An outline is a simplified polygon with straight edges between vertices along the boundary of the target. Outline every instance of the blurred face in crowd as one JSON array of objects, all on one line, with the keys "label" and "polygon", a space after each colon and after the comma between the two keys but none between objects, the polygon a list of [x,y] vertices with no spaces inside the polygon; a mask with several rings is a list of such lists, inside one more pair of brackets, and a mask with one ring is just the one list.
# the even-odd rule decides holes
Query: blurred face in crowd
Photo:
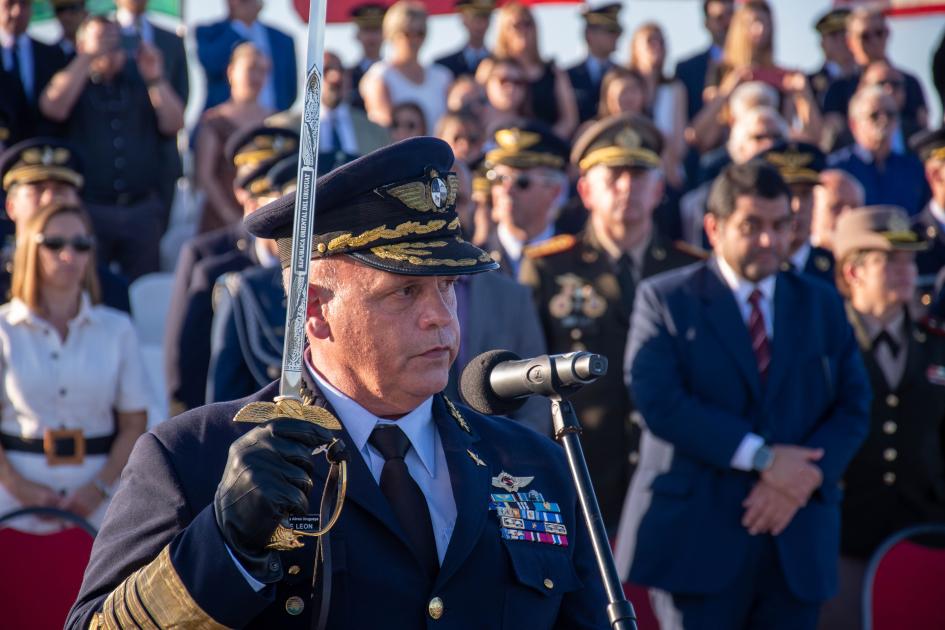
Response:
[{"label": "blurred face in crowd", "polygon": [[391,41],[391,43],[398,56],[416,59],[425,41],[427,30],[426,18],[416,17],[410,20],[404,29],[396,34]]},{"label": "blurred face in crowd", "polygon": [[55,16],[62,29],[64,38],[70,41],[74,41],[78,29],[82,22],[88,14],[85,9],[83,0],[76,0],[73,4],[63,5],[55,9]]},{"label": "blurred face in crowd", "polygon": [[584,205],[589,211],[592,224],[598,233],[604,232],[614,243],[635,242],[643,233],[648,235],[651,229],[653,212],[661,200],[663,189],[662,178],[657,170],[638,168],[597,165],[590,169],[578,180],[577,191]]},{"label": "blurred face in crowd", "polygon": [[227,70],[227,75],[231,90],[231,99],[236,102],[255,102],[263,89],[268,78],[271,67],[268,57],[250,44],[242,44],[247,47],[240,50],[233,58]]},{"label": "blurred face in crowd", "polygon": [[725,219],[708,212],[705,217],[705,228],[714,252],[725,260],[739,276],[752,282],[757,282],[777,272],[787,255],[793,231],[793,218],[788,198],[784,196],[768,199],[757,196],[741,195],[736,198],[734,211]]},{"label": "blurred face in crowd", "polygon": [[837,30],[821,36],[821,46],[826,60],[831,61],[841,66],[847,66],[853,64],[853,56],[847,44],[847,34],[846,30]]},{"label": "blurred face in crowd", "polygon": [[263,7],[262,0],[227,0],[230,18],[236,20],[249,24],[254,23]]},{"label": "blurred face in crowd", "polygon": [[84,224],[76,214],[69,212],[62,212],[50,218],[42,232],[38,255],[39,278],[43,287],[65,290],[75,289],[82,284],[89,263],[92,239]]},{"label": "blurred face in crowd", "polygon": [[733,13],[733,2],[729,1],[716,0],[708,3],[705,8],[705,26],[711,35],[714,44],[718,46],[723,46],[732,17]]},{"label": "blurred face in crowd", "polygon": [[884,93],[875,93],[859,99],[851,109],[851,116],[849,121],[850,129],[857,143],[875,155],[884,158],[890,151],[893,137],[898,125],[898,108],[893,97]]},{"label": "blurred face in crowd", "polygon": [[359,27],[357,33],[356,37],[362,47],[365,56],[369,59],[378,59],[380,56],[381,47],[383,43],[383,33],[381,28],[373,28]]},{"label": "blurred face in crowd", "polygon": [[505,63],[496,63],[485,86],[486,96],[492,107],[499,111],[517,113],[521,112],[528,94],[528,84],[523,71],[519,66]]},{"label": "blurred face in crowd", "polygon": [[892,307],[910,303],[916,290],[917,272],[914,252],[904,251],[867,251],[857,256],[847,257],[848,261],[843,264],[843,273],[850,290],[852,305],[860,312],[881,311]]},{"label": "blurred face in crowd", "polygon": [[468,163],[482,155],[482,148],[484,139],[480,129],[469,123],[465,123],[459,120],[450,120],[443,127],[440,137],[450,145],[457,161]]},{"label": "blurred face in crowd", "polygon": [[313,261],[313,284],[310,288],[309,317],[306,328],[314,362],[333,385],[376,415],[394,417],[407,413],[446,386],[450,366],[457,354],[460,340],[454,288],[456,277],[418,276],[393,274],[362,265],[344,256]]},{"label": "blurred face in crowd", "polygon": [[392,114],[392,122],[390,130],[391,140],[395,142],[409,138],[419,136],[426,135],[426,129],[425,120],[422,112],[414,106],[399,105],[394,108]]},{"label": "blurred face in crowd", "polygon": [[508,37],[507,41],[510,53],[514,56],[524,55],[536,45],[537,39],[537,33],[534,18],[528,13],[521,12],[513,16],[509,23]]},{"label": "blurred face in crowd", "polygon": [[850,179],[850,177],[841,172],[829,170],[821,173],[820,182],[814,189],[814,205],[812,215],[812,239],[817,245],[831,250],[837,221],[842,213],[854,208],[862,206],[864,202],[862,193]]},{"label": "blurred face in crowd", "polygon": [[533,239],[544,231],[553,219],[552,213],[556,210],[555,203],[561,191],[561,183],[555,172],[542,168],[518,169],[503,165],[497,165],[490,173],[493,208],[492,213],[493,220],[496,224],[505,226],[517,239],[524,242]]},{"label": "blurred face in crowd", "polygon": [[136,15],[141,15],[145,13],[147,9],[148,0],[116,0],[116,6],[120,9],[122,9]]},{"label": "blurred face in crowd", "polygon": [[645,74],[661,71],[664,66],[666,54],[664,39],[662,34],[657,28],[645,28],[634,35],[632,55],[637,69]]},{"label": "blurred face in crowd", "polygon": [[643,112],[646,104],[646,88],[635,76],[627,76],[618,78],[610,82],[604,95],[606,108],[609,114],[628,113],[635,113],[639,114]]},{"label": "blurred face in crowd", "polygon": [[0,31],[16,36],[18,36],[26,32],[32,15],[32,9],[31,0],[0,0]]},{"label": "blurred face in crowd", "polygon": [[120,44],[120,31],[116,23],[108,21],[92,21],[85,24],[76,43],[79,52],[92,57],[91,68],[93,73],[109,78],[118,74],[124,67],[126,56]]},{"label": "blurred face in crowd", "polygon": [[348,78],[345,72],[342,62],[338,56],[327,51],[324,55],[323,81],[322,85],[321,98],[322,103],[327,107],[333,109],[337,107],[343,102],[347,94],[348,88],[347,84]]},{"label": "blurred face in crowd", "polygon": [[789,184],[791,192],[791,209],[794,215],[794,234],[791,242],[790,253],[794,252],[810,239],[814,201],[814,185],[803,183]]},{"label": "blurred face in crowd", "polygon": [[893,97],[898,111],[902,111],[906,102],[905,80],[903,74],[894,68],[886,61],[871,63],[864,71],[860,80],[860,86],[878,85],[888,94]]},{"label": "blurred face in crowd", "polygon": [[490,25],[491,17],[491,13],[471,11],[466,11],[461,14],[461,20],[469,35],[469,41],[474,45],[481,46]]},{"label": "blurred face in crowd", "polygon": [[601,59],[609,58],[614,51],[621,34],[619,30],[607,28],[597,25],[588,25],[585,30],[585,36],[588,47],[588,51],[591,55]]},{"label": "blurred face in crowd", "polygon": [[886,48],[889,32],[885,19],[880,13],[851,20],[847,30],[847,40],[848,46],[857,64],[863,66],[871,62],[885,59],[886,53]]},{"label": "blurred face in crowd", "polygon": [[930,159],[925,162],[925,171],[926,179],[929,184],[932,194],[932,198],[941,206],[945,207],[945,160],[937,159]]},{"label": "blurred face in crowd", "polygon": [[464,77],[454,82],[447,94],[447,111],[464,112],[476,117],[481,117],[484,111],[484,107],[488,103],[483,86],[469,77]]},{"label": "blurred face in crowd", "polygon": [[770,148],[783,138],[783,134],[777,120],[772,116],[749,113],[743,118],[736,121],[732,128],[728,146],[733,161],[738,164],[744,163],[760,153]]},{"label": "blurred face in crowd", "polygon": [[7,214],[15,224],[22,224],[36,214],[39,209],[48,205],[55,203],[67,205],[77,205],[81,202],[77,189],[71,184],[55,180],[46,180],[40,182],[25,184],[16,184],[9,190],[5,204]]}]

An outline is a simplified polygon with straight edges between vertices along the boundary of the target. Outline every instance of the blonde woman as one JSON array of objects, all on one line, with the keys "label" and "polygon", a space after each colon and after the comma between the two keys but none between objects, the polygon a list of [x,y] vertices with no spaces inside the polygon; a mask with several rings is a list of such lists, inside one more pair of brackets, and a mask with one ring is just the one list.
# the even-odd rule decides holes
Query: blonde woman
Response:
[{"label": "blonde woman", "polygon": [[[78,205],[47,205],[18,229],[12,285],[13,299],[0,309],[0,515],[24,507],[50,507],[66,510],[89,520],[96,528],[101,522],[110,496],[134,444],[146,427],[149,398],[135,333],[128,315],[99,304],[94,259],[94,240],[88,216]],[[13,526],[35,532],[53,531],[60,525],[53,521],[31,518],[15,520]]]},{"label": "blonde woman", "polygon": [[424,65],[419,62],[419,53],[425,41],[427,30],[427,12],[423,4],[414,0],[401,0],[390,7],[386,13],[383,22],[384,38],[388,45],[388,56],[386,60],[373,64],[364,76],[359,87],[369,119],[380,126],[392,127],[394,106],[410,101],[419,104],[423,110],[426,129],[433,129],[441,116],[446,112],[446,96],[453,79],[451,71],[437,64]]},{"label": "blonde woman", "polygon": [[531,105],[534,116],[551,127],[558,136],[564,139],[570,138],[579,121],[578,112],[574,91],[566,72],[556,67],[553,62],[545,62],[541,57],[538,49],[536,24],[532,12],[524,5],[514,2],[498,10],[496,39],[494,53],[497,58],[514,58],[521,64],[530,88]]}]

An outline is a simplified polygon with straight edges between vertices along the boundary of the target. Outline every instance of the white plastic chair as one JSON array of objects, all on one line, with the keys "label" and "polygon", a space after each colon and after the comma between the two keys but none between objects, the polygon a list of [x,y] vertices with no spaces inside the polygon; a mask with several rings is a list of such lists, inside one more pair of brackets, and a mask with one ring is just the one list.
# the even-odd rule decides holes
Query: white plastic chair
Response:
[{"label": "white plastic chair", "polygon": [[152,403],[148,409],[148,429],[152,428],[169,417],[169,403],[167,394],[164,370],[163,346],[155,344],[141,344],[140,351],[146,376],[151,393]]},{"label": "white plastic chair", "polygon": [[168,311],[174,276],[169,271],[144,275],[133,282],[129,288],[129,294],[132,318],[141,344],[162,346],[163,342],[165,323]]}]

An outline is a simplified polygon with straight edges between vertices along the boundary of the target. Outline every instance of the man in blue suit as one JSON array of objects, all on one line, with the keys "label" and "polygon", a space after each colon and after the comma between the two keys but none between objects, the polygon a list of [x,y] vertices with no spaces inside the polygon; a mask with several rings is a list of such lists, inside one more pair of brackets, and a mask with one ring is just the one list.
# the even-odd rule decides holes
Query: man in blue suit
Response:
[{"label": "man in blue suit", "polygon": [[704,24],[712,39],[711,45],[705,50],[681,61],[677,65],[675,75],[684,85],[687,93],[688,119],[692,120],[702,107],[703,103],[702,94],[705,86],[706,76],[712,64],[718,64],[721,60],[723,46],[734,9],[732,0],[703,0]]},{"label": "man in blue suit", "polygon": [[604,76],[614,65],[611,58],[622,32],[619,17],[621,2],[587,2],[582,12],[586,24],[584,33],[587,46],[587,58],[567,70],[577,101],[580,121],[584,122],[597,116],[600,97],[601,85]]},{"label": "man in blue suit", "polygon": [[260,103],[276,111],[288,110],[296,100],[299,81],[294,43],[290,36],[257,20],[263,5],[262,0],[228,0],[229,16],[225,19],[208,25],[198,26],[196,32],[198,58],[206,74],[207,93],[204,110],[226,101],[230,96],[230,89],[226,74],[232,51],[238,45],[244,42],[251,42],[272,61],[272,69],[259,98]]},{"label": "man in blue suit", "polygon": [[836,593],[841,475],[867,434],[871,394],[868,379],[839,296],[826,284],[794,271],[779,272],[793,234],[789,190],[773,166],[759,160],[727,167],[713,185],[705,225],[715,255],[708,261],[658,276],[639,285],[628,350],[627,371],[632,394],[650,432],[672,447],[667,467],[648,487],[652,497],[637,526],[630,581],[654,588],[654,607],[664,628],[702,628],[815,629],[820,603]]},{"label": "man in blue suit", "polygon": [[[506,419],[481,416],[442,395],[460,339],[454,286],[457,276],[494,270],[497,266],[488,254],[464,240],[454,205],[457,193],[452,151],[445,142],[425,136],[390,145],[319,178],[308,302],[302,400],[292,415],[321,418],[320,424],[287,417],[271,402],[278,392],[274,382],[248,399],[201,408],[164,423],[137,442],[100,532],[78,598],[66,624],[70,629],[135,627],[368,628],[607,628],[604,595],[562,450],[547,438]],[[347,454],[347,498],[316,574],[314,539],[269,546],[284,517],[312,512],[321,494],[329,467],[318,449],[334,436],[343,439]],[[282,198],[248,217],[246,227],[256,237],[277,239],[281,266],[288,277],[294,195]],[[246,403],[269,410],[269,421],[233,422]]]},{"label": "man in blue suit", "polygon": [[480,63],[490,55],[490,51],[485,46],[485,36],[489,28],[492,13],[495,8],[496,0],[456,0],[454,5],[460,15],[461,20],[468,35],[468,41],[462,48],[452,53],[436,59],[435,63],[442,65],[450,70],[455,78],[466,75],[474,76]]}]

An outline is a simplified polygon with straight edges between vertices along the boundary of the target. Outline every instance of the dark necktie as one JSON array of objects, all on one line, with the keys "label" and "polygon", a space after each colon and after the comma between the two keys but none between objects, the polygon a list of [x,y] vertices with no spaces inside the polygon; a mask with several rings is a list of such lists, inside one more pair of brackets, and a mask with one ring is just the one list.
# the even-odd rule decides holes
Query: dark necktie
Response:
[{"label": "dark necktie", "polygon": [[760,308],[760,302],[763,294],[756,288],[749,296],[749,302],[751,306],[751,311],[749,316],[748,325],[752,346],[762,383],[765,383],[767,374],[771,359],[770,354],[769,341],[767,335],[764,317]]},{"label": "dark necktie", "polygon": [[634,274],[634,264],[632,259],[628,254],[624,254],[617,260],[616,273],[621,292],[621,301],[625,308],[628,314],[632,314],[636,287],[636,280]]},{"label": "dark necktie", "polygon": [[891,356],[895,359],[898,355],[900,350],[900,344],[894,340],[888,331],[884,329],[878,334],[874,340],[872,348],[875,353],[884,343],[887,346]]},{"label": "dark necktie", "polygon": [[372,432],[368,442],[386,459],[380,477],[380,489],[393,509],[395,515],[403,528],[414,551],[421,563],[429,572],[431,576],[435,576],[439,567],[431,519],[425,497],[416,482],[409,473],[404,458],[411,445],[409,439],[400,428],[395,425],[378,424]]}]

